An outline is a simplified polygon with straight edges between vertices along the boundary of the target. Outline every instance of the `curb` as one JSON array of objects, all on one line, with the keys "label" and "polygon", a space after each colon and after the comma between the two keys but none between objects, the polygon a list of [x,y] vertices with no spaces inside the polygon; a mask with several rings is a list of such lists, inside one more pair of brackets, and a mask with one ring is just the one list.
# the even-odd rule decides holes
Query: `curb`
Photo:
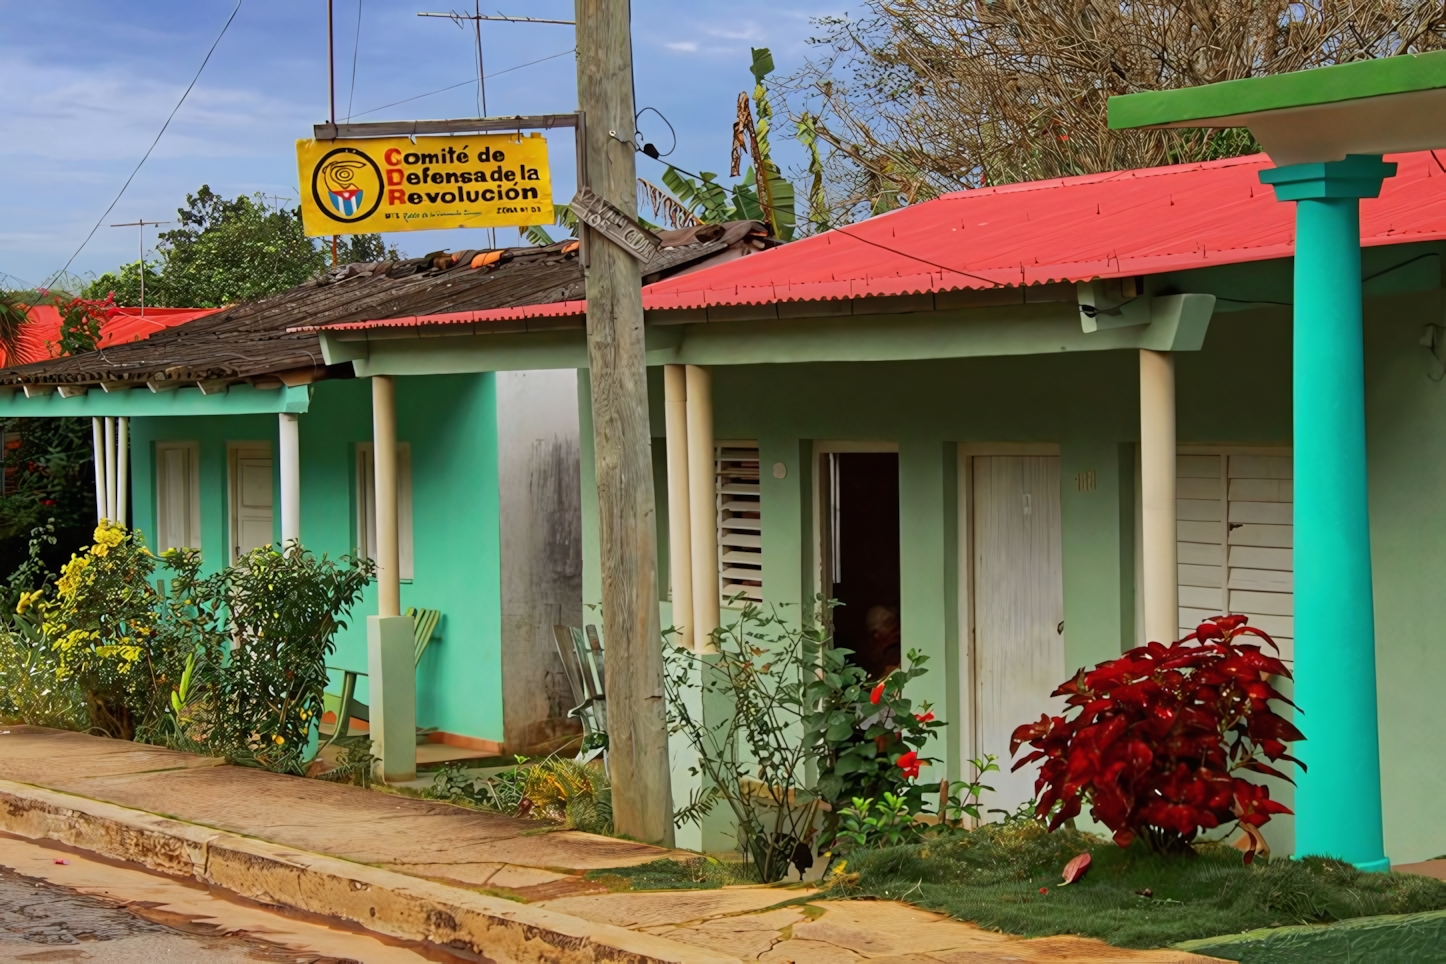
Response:
[{"label": "curb", "polygon": [[30,839],[48,839],[173,876],[191,878],[259,902],[346,920],[386,936],[463,949],[503,964],[741,964],[740,960],[698,947],[335,858],[303,851],[77,796],[0,780],[0,829]]}]

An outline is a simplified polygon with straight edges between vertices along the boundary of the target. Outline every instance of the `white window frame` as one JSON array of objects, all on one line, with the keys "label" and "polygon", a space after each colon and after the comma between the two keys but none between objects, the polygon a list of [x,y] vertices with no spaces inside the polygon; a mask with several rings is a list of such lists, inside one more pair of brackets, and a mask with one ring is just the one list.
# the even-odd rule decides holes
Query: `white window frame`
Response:
[{"label": "white window frame", "polygon": [[[376,525],[375,516],[375,473],[373,460],[374,444],[370,442],[358,442],[355,447],[356,552],[358,556],[375,560]],[[414,541],[411,450],[409,442],[397,442],[398,549],[399,581],[410,582],[414,579]]]},{"label": "white window frame", "polygon": [[[200,550],[202,546],[200,511],[199,444],[195,441],[157,441],[154,446],[154,471],[156,506],[156,550],[158,554],[173,548],[180,548]],[[180,452],[185,460],[183,485],[184,491],[178,494],[172,492],[164,469],[167,453]],[[187,502],[181,507],[185,517],[182,533],[173,533],[167,523],[169,502],[178,495]]]}]

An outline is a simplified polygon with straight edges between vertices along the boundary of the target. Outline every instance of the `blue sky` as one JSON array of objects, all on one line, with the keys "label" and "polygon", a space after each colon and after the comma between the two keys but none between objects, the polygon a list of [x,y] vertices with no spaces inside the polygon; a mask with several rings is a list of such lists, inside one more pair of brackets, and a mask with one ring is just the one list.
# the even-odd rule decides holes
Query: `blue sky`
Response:
[{"label": "blue sky", "polygon": [[[75,251],[158,132],[233,7],[235,0],[67,0],[0,0],[0,115],[5,121],[0,160],[8,190],[0,194],[0,272],[36,284],[58,270]],[[203,182],[224,195],[259,192],[294,200],[297,194],[294,142],[327,114],[326,0],[244,0],[240,13],[157,149],[69,270],[76,274],[99,273],[136,257],[136,229],[107,227],[110,222],[175,219],[175,209]],[[770,46],[783,74],[807,57],[812,17],[856,8],[849,0],[633,0],[637,105],[657,107],[676,127],[678,144],[672,159],[685,169],[725,171],[736,95],[751,86],[749,47]],[[361,0],[360,44],[356,44],[358,0],[336,0],[337,115],[367,120],[475,116],[477,104],[473,37],[445,19],[418,18],[417,11],[451,11],[456,0]],[[574,63],[570,54],[512,71],[507,69],[568,51],[573,47],[572,27],[489,23],[483,24],[489,114],[567,111],[576,106]],[[486,0],[482,12],[571,19],[571,0]],[[478,232],[449,231],[402,234],[393,238],[407,252],[479,246]],[[573,180],[570,137],[561,132],[551,139],[558,199],[570,196]],[[669,136],[651,113],[641,121],[645,134],[665,150]],[[460,83],[449,91],[381,110],[374,108]],[[656,178],[663,168],[640,155],[639,174]],[[511,231],[499,232],[498,243],[510,243]]]}]

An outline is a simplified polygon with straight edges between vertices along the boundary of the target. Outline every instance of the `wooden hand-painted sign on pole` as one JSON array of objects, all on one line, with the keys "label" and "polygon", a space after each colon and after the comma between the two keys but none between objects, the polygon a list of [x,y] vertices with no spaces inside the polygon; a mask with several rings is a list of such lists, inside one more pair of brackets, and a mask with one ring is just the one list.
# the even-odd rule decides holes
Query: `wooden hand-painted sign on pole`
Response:
[{"label": "wooden hand-painted sign on pole", "polygon": [[620,209],[600,197],[587,187],[580,187],[576,193],[570,206],[573,213],[581,222],[593,228],[620,246],[640,262],[648,262],[661,246],[661,240],[652,232],[644,228]]},{"label": "wooden hand-painted sign on pole", "polygon": [[555,218],[546,140],[541,135],[501,134],[406,138],[402,137],[297,141],[303,224],[308,236],[423,230],[465,227],[495,227],[552,224]]}]

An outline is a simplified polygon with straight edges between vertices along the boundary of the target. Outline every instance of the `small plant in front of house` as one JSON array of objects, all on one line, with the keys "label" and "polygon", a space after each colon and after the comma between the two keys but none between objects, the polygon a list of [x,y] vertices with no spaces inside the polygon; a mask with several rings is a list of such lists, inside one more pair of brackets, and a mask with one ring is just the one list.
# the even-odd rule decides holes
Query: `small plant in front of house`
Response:
[{"label": "small plant in front of house", "polygon": [[844,854],[859,849],[874,849],[901,845],[919,840],[928,828],[917,822],[906,798],[886,791],[879,802],[869,798],[854,798],[849,806],[840,811],[839,827],[835,837],[835,844]]},{"label": "small plant in front of house", "polygon": [[1013,769],[1042,760],[1035,788],[1039,796],[1035,813],[1054,829],[1079,814],[1087,802],[1093,817],[1110,829],[1121,848],[1141,838],[1153,852],[1165,854],[1189,853],[1198,834],[1235,823],[1253,844],[1245,854],[1248,863],[1263,842],[1258,829],[1274,815],[1292,811],[1270,797],[1269,787],[1245,778],[1245,772],[1291,779],[1273,764],[1284,761],[1302,765],[1287,753],[1286,743],[1304,739],[1297,727],[1270,707],[1273,702],[1293,705],[1267,681],[1273,676],[1290,679],[1290,670],[1260,645],[1276,646],[1265,632],[1247,625],[1246,616],[1232,615],[1210,618],[1185,638],[1168,646],[1153,641],[1077,675],[1053,693],[1066,698],[1069,716],[1042,716],[1038,722],[1017,727],[1011,742],[1011,753],[1026,744],[1032,749]]},{"label": "small plant in front of house", "polygon": [[[782,879],[789,866],[811,863],[814,846],[828,847],[836,833],[841,805],[852,799],[879,801],[890,793],[909,823],[924,809],[924,789],[915,782],[922,767],[934,761],[920,754],[941,725],[927,706],[917,707],[903,694],[905,684],[923,674],[925,658],[911,650],[908,668],[871,682],[865,671],[848,662],[848,650],[833,647],[826,629],[818,620],[799,626],[750,604],[731,623],[714,632],[712,651],[701,654],[669,646],[667,684],[670,730],[687,737],[698,757],[690,772],[705,784],[675,816],[675,822],[698,821],[717,804],[727,805],[736,820],[742,852],[765,883]],[[698,707],[718,707],[714,714],[700,713]]]},{"label": "small plant in front of house", "polygon": [[940,817],[943,824],[955,828],[962,827],[966,817],[976,823],[983,819],[981,809],[981,796],[984,791],[994,792],[994,788],[983,783],[986,774],[1000,771],[996,755],[986,754],[968,761],[975,772],[971,781],[953,781],[945,785],[945,799]]}]

